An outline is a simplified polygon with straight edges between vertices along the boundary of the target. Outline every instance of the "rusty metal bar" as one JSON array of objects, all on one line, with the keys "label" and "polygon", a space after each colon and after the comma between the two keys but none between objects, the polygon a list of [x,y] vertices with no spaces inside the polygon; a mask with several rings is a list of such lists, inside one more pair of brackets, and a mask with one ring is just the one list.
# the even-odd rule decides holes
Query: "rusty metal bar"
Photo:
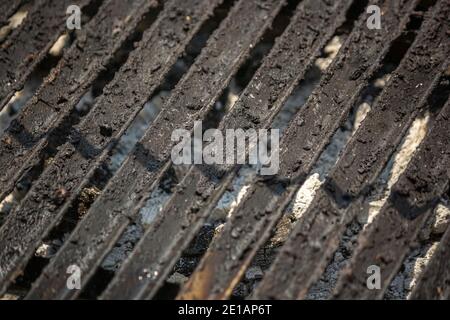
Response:
[{"label": "rusty metal bar", "polygon": [[26,0],[9,0],[7,1],[2,1],[0,4],[0,27],[3,27],[7,22],[10,17],[18,10],[20,6],[26,2]]},{"label": "rusty metal bar", "polygon": [[0,110],[4,107],[16,91],[21,90],[26,80],[38,63],[42,61],[51,47],[66,28],[66,10],[68,6],[72,4],[79,5],[81,10],[92,4],[99,2],[99,0],[40,0],[35,3],[28,13],[27,17],[21,26],[17,29],[0,45],[1,49],[0,54]]},{"label": "rusty metal bar", "polygon": [[[334,297],[338,299],[381,299],[389,284],[401,266],[405,257],[411,249],[421,229],[442,195],[447,191],[450,177],[450,151],[448,147],[448,142],[450,138],[450,99],[435,121],[433,126],[406,170],[393,187],[387,203],[360,237],[358,241],[359,245],[356,250],[348,269],[344,270],[338,284]],[[381,273],[381,289],[371,290],[367,287],[367,268],[372,265],[379,266]],[[443,10],[441,14],[446,14],[448,19],[450,11]]]},{"label": "rusty metal bar", "polygon": [[450,257],[450,228],[447,229],[429,263],[418,280],[412,293],[410,299],[424,300],[425,299],[437,299],[448,300],[450,297],[450,269],[449,265]]},{"label": "rusty metal bar", "polygon": [[[121,49],[135,34],[137,25],[156,5],[156,1],[138,0],[127,0],[123,1],[106,1],[92,21],[81,29],[76,40],[47,78],[31,100],[24,107],[16,119],[11,124],[0,139],[0,200],[4,199],[8,194],[12,192],[19,179],[31,168],[37,165],[41,159],[41,154],[51,139],[56,136],[58,140],[69,135],[69,129],[66,124],[83,95],[99,76],[102,71],[113,63],[114,57]],[[120,21],[124,25],[117,29],[115,21]]]}]

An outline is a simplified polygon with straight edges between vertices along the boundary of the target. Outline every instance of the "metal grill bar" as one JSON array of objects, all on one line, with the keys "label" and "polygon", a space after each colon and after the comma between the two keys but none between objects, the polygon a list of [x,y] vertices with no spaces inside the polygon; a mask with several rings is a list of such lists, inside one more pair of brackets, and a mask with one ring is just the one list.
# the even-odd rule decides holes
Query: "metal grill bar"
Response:
[{"label": "metal grill bar", "polygon": [[[336,299],[356,298],[360,299],[371,298],[382,298],[387,287],[400,267],[405,256],[410,250],[422,227],[432,212],[439,199],[447,190],[449,183],[448,169],[450,165],[450,153],[448,149],[448,143],[450,136],[450,101],[444,108],[405,172],[394,186],[387,204],[383,208],[369,227],[362,235],[350,266],[351,272],[344,271],[337,288]],[[382,269],[381,290],[368,290],[367,285],[367,268],[371,265],[377,265]],[[441,11],[445,20],[450,12],[445,10]],[[433,36],[431,32],[429,36]]]},{"label": "metal grill bar", "polygon": [[[376,69],[370,69],[363,73],[360,66],[365,64],[359,59],[380,61],[391,43],[380,42],[378,47],[372,45],[373,50],[370,59],[365,52],[366,45],[373,42],[374,31],[360,26],[351,34],[347,43],[341,50],[334,64],[327,73],[319,87],[294,119],[284,136],[280,148],[281,152],[280,161],[281,172],[280,177],[292,178],[296,176],[295,170],[301,165],[305,167],[305,174],[299,176],[302,181],[312,165],[326,142],[355,102],[362,89]],[[283,195],[283,179],[274,181],[265,182],[261,181],[251,186],[247,197],[241,202],[234,215],[210,248],[194,274],[182,292],[179,298],[187,298],[196,297],[203,292],[210,297],[221,297],[218,289],[213,287],[207,288],[208,283],[218,283],[216,279],[209,282],[209,277],[214,277],[215,272],[209,272],[215,268],[220,268],[221,279],[228,279],[228,295],[237,283],[256,252],[266,241],[271,231],[282,214],[284,206],[291,200],[293,192],[297,187],[292,187]],[[387,21],[399,27],[396,34],[400,32],[405,25],[414,3],[409,3],[399,9],[404,11],[400,14],[391,9],[391,14],[386,17]],[[388,28],[376,35],[385,39],[392,29]],[[350,52],[355,54],[358,60],[346,59]],[[309,157],[299,162],[293,162],[293,154],[298,159],[302,159],[304,155]],[[364,23],[364,16],[359,23]],[[404,21],[397,21],[401,16]],[[231,242],[236,245],[230,246]]]},{"label": "metal grill bar", "polygon": [[[444,21],[440,13],[445,7],[438,5],[433,11],[434,15],[428,18],[415,42],[392,77],[380,98],[359,129],[348,144],[325,184],[316,195],[309,208],[299,220],[295,229],[255,294],[259,298],[304,298],[313,282],[319,278],[337,247],[345,226],[355,216],[355,210],[347,210],[350,201],[359,197],[370,187],[384,167],[390,156],[400,142],[403,135],[422,106],[426,103],[426,99],[437,83],[444,69],[442,64],[448,54],[448,48],[442,45],[444,40],[441,25]],[[429,50],[423,50],[424,45],[429,46]],[[289,279],[288,286],[282,279]],[[429,56],[433,56],[433,62],[429,62]],[[411,99],[403,99],[405,94]],[[427,70],[433,70],[429,74]]]},{"label": "metal grill bar", "polygon": [[[322,1],[305,1],[299,5],[292,22],[269,55],[229,114],[224,118],[219,127],[224,131],[231,128],[256,128],[263,124],[268,125],[284,103],[295,85],[304,75],[307,69],[311,65],[321,49],[344,19],[346,10],[352,1],[337,2],[334,6]],[[193,167],[176,192],[137,247],[129,261],[119,273],[105,294],[105,298],[119,297],[125,288],[136,282],[135,275],[144,265],[150,274],[157,274],[158,276],[141,281],[142,292],[136,292],[133,297],[152,297],[162,284],[165,277],[202,224],[207,215],[202,206],[203,202],[211,196],[210,191],[214,189],[226,168],[217,169],[200,166]],[[307,29],[309,25],[315,25],[315,30]],[[299,48],[305,48],[302,52],[294,54]],[[285,74],[290,74],[292,78],[286,78]],[[147,268],[156,264],[155,268]]]},{"label": "metal grill bar", "polygon": [[[201,25],[221,1],[191,0],[181,4],[177,1],[171,1],[149,30],[145,32],[137,49],[131,53],[129,58],[111,83],[105,89],[99,100],[87,116],[73,129],[68,143],[61,147],[58,154],[29,192],[18,208],[11,213],[0,230],[0,243],[4,249],[0,252],[1,290],[5,290],[8,283],[15,278],[23,265],[33,253],[39,242],[54,225],[60,221],[64,212],[86,184],[93,171],[92,167],[104,160],[112,145],[113,139],[120,137],[152,93],[162,81],[164,77]],[[61,188],[68,197],[61,197]],[[180,13],[174,16],[173,12]],[[146,60],[145,57],[154,57]]]},{"label": "metal grill bar", "polygon": [[[94,82],[102,70],[110,64],[121,47],[135,31],[137,25],[155,4],[157,2],[142,0],[131,0],[121,1],[116,0],[112,1],[106,1],[92,21],[81,30],[77,39],[54,70],[49,75],[33,98],[25,107],[3,135],[0,141],[0,169],[2,173],[0,180],[0,199],[4,199],[13,189],[25,172],[39,163],[41,154],[48,144],[49,135],[63,137],[68,135],[68,129],[64,125],[83,95]],[[115,22],[128,20],[118,33]]]},{"label": "metal grill bar", "polygon": [[[263,34],[264,30],[268,28],[284,3],[277,1],[267,1],[263,3],[258,1],[250,2],[241,0],[237,3],[212,37],[208,44],[189,71],[184,77],[164,106],[160,114],[138,144],[138,146],[122,168],[110,182],[102,195],[92,206],[82,224],[90,227],[87,231],[81,224],[74,235],[74,239],[85,239],[93,237],[97,240],[97,244],[92,249],[90,241],[85,242],[86,247],[78,246],[77,250],[83,250],[81,256],[73,254],[70,240],[61,253],[64,257],[64,264],[69,260],[76,258],[84,261],[82,265],[89,266],[94,263],[91,268],[87,269],[88,273],[92,273],[106,252],[101,250],[98,239],[102,239],[101,243],[109,249],[114,243],[110,240],[117,239],[128,221],[128,217],[138,212],[133,208],[148,192],[148,186],[152,184],[157,176],[161,174],[159,169],[164,165],[170,155],[170,138],[172,130],[183,125],[186,129],[193,126],[194,117],[202,118],[214,103],[248,53],[250,49]],[[60,290],[66,294],[67,289],[63,283]],[[236,37],[240,39],[240,44],[236,47],[235,42]],[[191,119],[190,123],[185,122],[187,117]],[[97,260],[86,261],[95,257]],[[84,276],[87,281],[90,276]],[[111,217],[105,220],[105,216]],[[125,199],[135,199],[130,201]]]},{"label": "metal grill bar", "polygon": [[95,0],[80,0],[76,1],[68,0],[41,0],[36,2],[29,12],[27,17],[21,26],[1,44],[0,59],[0,111],[10,99],[14,93],[22,88],[25,81],[40,61],[44,58],[48,51],[54,43],[63,32],[65,28],[66,8],[71,4],[79,5],[81,10]]},{"label": "metal grill bar", "polygon": [[[412,48],[404,58],[381,97],[355,135],[347,145],[344,152],[325,185],[318,193],[309,208],[299,221],[293,233],[274,263],[273,267],[258,289],[256,297],[265,298],[269,297],[304,298],[311,284],[321,275],[338,244],[346,225],[355,216],[355,210],[346,210],[349,201],[358,197],[374,182],[392,153],[400,142],[403,135],[422,106],[426,103],[425,99],[437,83],[443,69],[442,62],[449,53],[441,43],[440,37],[429,37],[439,29],[439,24],[433,24],[443,7],[437,6],[434,10],[434,16],[428,19]],[[291,279],[289,288],[277,285],[283,276]],[[424,43],[429,45],[431,50],[423,50]],[[290,270],[293,265],[300,266]],[[314,244],[321,243],[319,248]],[[433,71],[428,73],[428,68]],[[433,64],[427,62],[431,60]]]},{"label": "metal grill bar", "polygon": [[7,22],[10,17],[17,11],[22,4],[26,2],[25,0],[10,0],[8,1],[2,1],[0,4],[0,27],[4,26]]}]

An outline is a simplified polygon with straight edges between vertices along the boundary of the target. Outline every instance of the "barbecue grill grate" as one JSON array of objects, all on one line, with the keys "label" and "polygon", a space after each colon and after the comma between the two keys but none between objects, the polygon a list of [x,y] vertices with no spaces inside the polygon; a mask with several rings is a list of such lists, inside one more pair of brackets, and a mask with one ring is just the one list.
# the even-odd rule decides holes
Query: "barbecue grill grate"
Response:
[{"label": "barbecue grill grate", "polygon": [[[249,298],[280,299],[305,299],[331,263],[348,227],[369,204],[375,183],[394,156],[414,120],[425,113],[430,114],[429,129],[374,220],[357,235],[357,244],[347,266],[339,270],[331,298],[382,298],[410,252],[418,245],[420,232],[435,215],[435,209],[448,192],[450,172],[449,34],[450,2],[445,0],[342,0],[338,1],[320,0],[183,0],[152,1],[144,0],[12,0],[0,7],[0,28],[27,1],[27,18],[0,43],[0,110],[4,109],[49,54],[49,49],[62,34],[70,33],[71,43],[37,89],[0,136],[0,201],[16,198],[0,227],[0,294],[11,293],[27,299],[58,298],[146,299],[170,295],[182,299],[229,299],[286,216],[286,212],[337,132],[383,72],[387,80],[358,129],[352,134],[308,206],[294,224],[254,289],[244,295]],[[336,35],[344,42],[306,101],[288,120],[280,142],[280,172],[273,177],[251,176],[247,191],[236,205],[220,232],[210,236],[191,274],[171,294],[164,293],[175,268],[201,234],[223,195],[232,187],[243,165],[195,165],[179,168],[171,164],[171,133],[178,128],[193,130],[195,121],[208,120],[237,82],[242,86],[233,100],[211,124],[221,130],[270,128],[289,100],[307,79],[318,58],[324,57],[324,48]],[[446,226],[439,235],[437,249],[412,289],[411,298],[450,298],[449,230]],[[169,179],[169,193],[153,220],[144,230],[117,271],[107,272],[100,266],[130,226],[136,225],[151,196]],[[116,147],[145,106],[156,97],[162,100],[159,113],[116,171],[107,166]],[[65,22],[67,5],[76,3],[83,12],[82,30],[67,31]],[[47,240],[64,234],[63,243],[51,257],[36,257],[36,250]],[[366,6],[378,5],[383,13],[381,29],[368,29]],[[378,265],[383,272],[379,291],[367,288],[368,266]],[[81,270],[81,291],[67,287],[67,267],[75,265]],[[174,80],[171,74],[200,40],[203,46]],[[90,109],[80,113],[79,104],[92,91],[95,98]]]}]

